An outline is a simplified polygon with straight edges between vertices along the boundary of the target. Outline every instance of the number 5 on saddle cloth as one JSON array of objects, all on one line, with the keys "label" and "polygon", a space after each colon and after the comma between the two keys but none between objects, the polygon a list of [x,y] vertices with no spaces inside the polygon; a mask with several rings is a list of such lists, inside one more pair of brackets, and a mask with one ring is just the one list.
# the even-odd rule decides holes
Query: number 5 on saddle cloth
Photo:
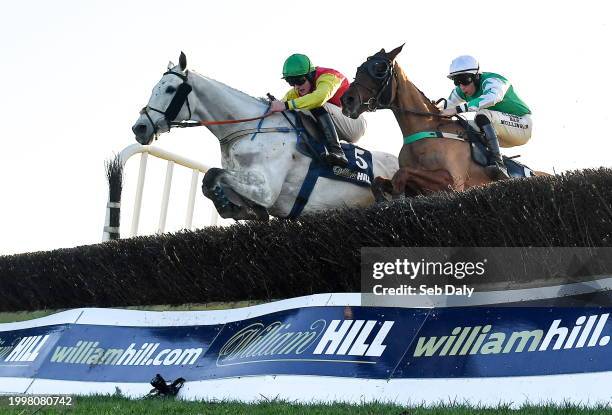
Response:
[{"label": "number 5 on saddle cloth", "polygon": [[286,218],[294,218],[300,215],[306,205],[319,177],[343,181],[370,188],[374,178],[371,152],[350,143],[340,143],[348,161],[348,167],[332,166],[318,156],[325,151],[325,146],[319,134],[312,134],[316,130],[313,125],[304,126],[305,123],[315,123],[301,113],[293,112],[296,117],[297,143],[297,150],[312,159],[307,173],[291,211]]}]

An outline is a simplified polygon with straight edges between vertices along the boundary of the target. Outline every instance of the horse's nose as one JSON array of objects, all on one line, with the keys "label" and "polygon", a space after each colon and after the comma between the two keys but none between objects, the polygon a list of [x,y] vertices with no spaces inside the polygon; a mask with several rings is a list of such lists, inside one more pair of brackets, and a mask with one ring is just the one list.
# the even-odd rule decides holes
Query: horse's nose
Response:
[{"label": "horse's nose", "polygon": [[142,123],[136,123],[132,128],[133,133],[135,134],[135,138],[137,142],[143,145],[148,145],[152,141],[152,137],[147,135],[149,134],[148,127],[146,124]]},{"label": "horse's nose", "polygon": [[344,94],[346,95],[343,95],[341,100],[342,102],[344,116],[345,115],[350,117],[355,108],[355,99],[349,94]]},{"label": "horse's nose", "polygon": [[147,127],[146,125],[142,123],[138,123],[132,127],[132,130],[135,135],[139,137],[145,135],[147,131]]},{"label": "horse's nose", "polygon": [[352,109],[354,105],[355,100],[353,96],[349,95],[346,95],[342,98],[345,98],[345,104],[351,108]]}]

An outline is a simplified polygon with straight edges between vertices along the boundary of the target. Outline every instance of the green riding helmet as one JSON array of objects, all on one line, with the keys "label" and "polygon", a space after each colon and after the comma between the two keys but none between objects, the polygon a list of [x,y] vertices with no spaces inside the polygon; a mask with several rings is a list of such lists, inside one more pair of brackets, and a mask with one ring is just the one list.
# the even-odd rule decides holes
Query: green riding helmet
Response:
[{"label": "green riding helmet", "polygon": [[286,59],[283,66],[283,79],[289,77],[302,76],[306,75],[311,72],[315,71],[316,69],[312,64],[308,56],[301,54],[293,54]]}]

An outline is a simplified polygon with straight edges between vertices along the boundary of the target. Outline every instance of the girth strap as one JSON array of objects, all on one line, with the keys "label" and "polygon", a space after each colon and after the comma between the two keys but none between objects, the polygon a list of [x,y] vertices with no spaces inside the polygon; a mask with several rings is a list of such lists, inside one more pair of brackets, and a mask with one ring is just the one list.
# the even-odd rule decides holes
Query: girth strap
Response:
[{"label": "girth strap", "polygon": [[409,135],[404,137],[404,144],[410,144],[423,139],[430,138],[446,138],[458,140],[462,141],[466,141],[466,138],[464,136],[455,134],[438,131],[424,131]]},{"label": "girth strap", "polygon": [[307,174],[303,182],[297,197],[295,201],[291,211],[286,218],[295,218],[299,216],[303,210],[306,205],[319,177],[320,173],[320,164],[312,160],[311,160]]}]

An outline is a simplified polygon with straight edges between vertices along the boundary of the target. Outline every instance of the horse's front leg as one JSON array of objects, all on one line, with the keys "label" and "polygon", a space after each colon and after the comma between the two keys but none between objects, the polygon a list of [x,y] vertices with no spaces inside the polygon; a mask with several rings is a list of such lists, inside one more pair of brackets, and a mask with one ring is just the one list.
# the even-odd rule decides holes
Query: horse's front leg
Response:
[{"label": "horse's front leg", "polygon": [[429,194],[440,191],[457,190],[458,184],[454,181],[453,177],[447,170],[441,169],[431,171],[404,167],[398,170],[392,179],[393,189],[393,196],[396,198],[407,196],[411,197],[416,195]]},{"label": "horse's front leg", "polygon": [[268,220],[269,216],[266,208],[272,205],[276,197],[269,185],[264,174],[254,170],[248,171],[241,171],[212,168],[204,176],[202,188],[204,195],[212,200],[221,217],[226,218],[253,220]]},{"label": "horse's front leg", "polygon": [[386,195],[393,195],[393,184],[391,180],[381,176],[377,176],[374,180],[371,187],[376,203],[381,203],[386,202],[390,199]]}]

